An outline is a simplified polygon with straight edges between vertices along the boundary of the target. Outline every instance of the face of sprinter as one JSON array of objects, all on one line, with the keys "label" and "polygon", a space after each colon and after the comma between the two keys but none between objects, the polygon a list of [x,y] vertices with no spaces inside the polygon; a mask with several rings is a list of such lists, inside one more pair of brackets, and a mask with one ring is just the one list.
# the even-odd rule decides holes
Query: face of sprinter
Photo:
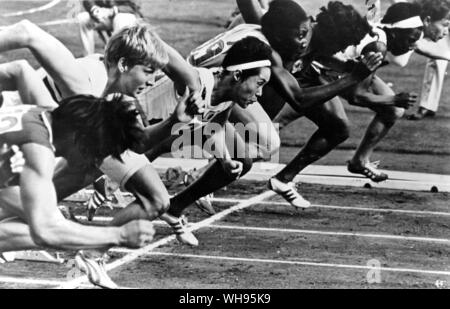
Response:
[{"label": "face of sprinter", "polygon": [[311,21],[310,19],[300,24],[299,28],[291,30],[287,33],[287,37],[289,49],[291,50],[293,55],[292,59],[298,59],[307,54],[311,40],[312,34],[312,26]]},{"label": "face of sprinter", "polygon": [[151,66],[147,66],[139,64],[130,67],[125,67],[120,77],[123,90],[124,93],[130,96],[135,97],[141,93],[147,88],[155,84],[155,78],[158,72]]},{"label": "face of sprinter", "polygon": [[258,75],[252,75],[243,80],[240,72],[235,72],[235,78],[237,81],[233,88],[233,101],[237,103],[241,107],[245,109],[250,105],[258,101],[258,97],[262,95],[263,88],[268,82],[270,80],[271,72],[270,68],[267,67],[258,69]]},{"label": "face of sprinter", "polygon": [[414,49],[418,40],[422,37],[422,28],[415,28],[413,29],[398,29],[394,30],[394,39],[389,43],[391,53],[396,56],[402,55]]},{"label": "face of sprinter", "polygon": [[449,34],[450,21],[449,17],[447,17],[437,21],[432,21],[428,16],[424,21],[424,36],[434,42],[436,42],[442,39]]}]

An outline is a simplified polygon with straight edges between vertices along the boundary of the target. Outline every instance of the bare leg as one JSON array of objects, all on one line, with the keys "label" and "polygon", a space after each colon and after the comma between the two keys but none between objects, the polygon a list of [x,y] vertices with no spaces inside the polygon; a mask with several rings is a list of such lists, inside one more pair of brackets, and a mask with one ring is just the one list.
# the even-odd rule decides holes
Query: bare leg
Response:
[{"label": "bare leg", "polygon": [[286,183],[292,181],[298,173],[311,164],[326,155],[338,145],[347,139],[349,134],[348,129],[348,120],[344,109],[340,101],[337,97],[322,105],[314,108],[306,113],[306,117],[313,121],[319,128],[313,135],[304,147],[296,157],[279,173],[275,177],[279,180]]},{"label": "bare leg", "polygon": [[21,60],[3,64],[0,65],[0,91],[18,91],[22,101],[25,104],[36,105],[44,107],[54,108],[58,106],[54,101],[40,78],[34,69],[24,60]]},{"label": "bare leg", "polygon": [[[176,217],[180,217],[184,210],[197,200],[202,197],[226,186],[236,180],[236,178],[231,177],[223,168],[221,164],[218,160],[215,160],[202,176],[193,183],[186,189],[181,192],[171,199],[171,203],[168,213]],[[235,158],[237,156],[236,160],[240,161],[245,165],[241,176],[242,176],[249,172],[252,166],[252,159],[240,159],[245,157],[246,149],[245,143],[238,133],[234,129],[228,122],[226,129],[227,137],[227,144],[230,149],[235,149],[234,156]]]},{"label": "bare leg", "polygon": [[91,93],[91,88],[88,76],[84,71],[77,63],[72,53],[57,39],[34,24],[28,21],[23,21],[0,30],[0,52],[23,48],[29,48],[39,62],[58,85],[63,97],[83,93]]},{"label": "bare leg", "polygon": [[[351,165],[358,167],[364,166],[365,164],[369,163],[371,154],[372,154],[377,144],[384,138],[395,123],[399,119],[403,116],[405,110],[401,108],[391,107],[381,107],[372,109],[376,112],[376,115],[370,124],[364,136],[351,161]],[[375,94],[384,95],[395,95],[392,89],[385,84],[382,80],[377,77],[373,80],[372,89]]]},{"label": "bare leg", "polygon": [[154,220],[167,211],[169,207],[169,194],[155,169],[151,165],[147,165],[134,174],[126,184],[126,189],[137,197],[137,201],[132,203],[118,213],[116,215],[111,223],[114,226],[120,226],[134,220],[141,219]]}]

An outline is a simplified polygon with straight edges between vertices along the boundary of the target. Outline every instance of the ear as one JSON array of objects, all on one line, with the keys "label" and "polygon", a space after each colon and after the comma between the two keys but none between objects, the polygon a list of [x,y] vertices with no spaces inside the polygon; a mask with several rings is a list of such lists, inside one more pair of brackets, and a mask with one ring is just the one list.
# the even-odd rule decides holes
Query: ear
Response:
[{"label": "ear", "polygon": [[233,79],[237,82],[241,81],[242,77],[242,71],[238,70],[239,71],[234,71],[233,74]]},{"label": "ear", "polygon": [[128,66],[126,65],[126,61],[124,57],[121,57],[118,62],[117,67],[120,73],[123,73],[128,70]]},{"label": "ear", "polygon": [[423,21],[425,27],[429,27],[431,23],[431,18],[432,17],[428,16],[424,18]]}]

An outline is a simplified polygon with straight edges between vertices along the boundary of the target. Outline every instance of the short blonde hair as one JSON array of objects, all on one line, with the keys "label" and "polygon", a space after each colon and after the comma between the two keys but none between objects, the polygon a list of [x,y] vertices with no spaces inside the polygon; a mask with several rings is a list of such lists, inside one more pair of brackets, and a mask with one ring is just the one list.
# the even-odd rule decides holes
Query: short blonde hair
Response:
[{"label": "short blonde hair", "polygon": [[118,63],[121,58],[125,59],[127,65],[131,67],[137,65],[152,66],[155,70],[164,68],[167,64],[169,60],[169,57],[163,42],[157,34],[152,30],[150,25],[145,23],[141,23],[136,25],[124,28],[112,36],[107,45],[105,51],[105,63],[108,68]]}]

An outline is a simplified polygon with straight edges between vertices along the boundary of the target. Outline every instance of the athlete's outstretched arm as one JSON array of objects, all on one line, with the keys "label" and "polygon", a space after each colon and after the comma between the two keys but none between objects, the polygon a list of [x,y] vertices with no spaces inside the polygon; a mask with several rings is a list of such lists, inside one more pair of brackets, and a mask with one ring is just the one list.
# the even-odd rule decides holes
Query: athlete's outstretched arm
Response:
[{"label": "athlete's outstretched arm", "polygon": [[64,97],[84,93],[89,94],[91,90],[88,76],[81,67],[77,64],[73,55],[60,41],[31,22],[25,20],[5,28],[0,31],[0,53],[5,51],[23,48],[27,48],[31,51],[38,61],[56,83]]},{"label": "athlete's outstretched arm", "polygon": [[[146,231],[148,233],[131,233],[128,229],[132,226],[128,225],[119,228],[113,227],[95,227],[85,226],[66,220],[58,209],[55,190],[52,181],[54,166],[54,156],[51,150],[43,146],[36,144],[27,144],[22,147],[26,161],[26,165],[22,174],[20,186],[21,188],[21,200],[23,205],[26,218],[30,226],[31,235],[38,246],[65,249],[92,249],[108,247],[114,245],[131,245],[135,247],[143,245],[146,241],[150,241],[153,236],[151,225],[148,221],[148,229],[140,229],[143,227],[138,225],[137,230]],[[134,241],[130,241],[130,235],[139,236]],[[146,223],[140,222],[141,225]]]},{"label": "athlete's outstretched arm", "polygon": [[304,109],[318,104],[322,104],[338,95],[343,91],[348,89],[366,78],[381,65],[382,59],[382,55],[373,53],[365,60],[367,64],[358,63],[354,70],[349,74],[342,78],[330,84],[322,86],[307,88],[301,88],[298,82],[293,75],[282,66],[282,62],[280,56],[274,51],[272,59],[272,69],[274,85],[281,96],[298,112],[303,113]]},{"label": "athlete's outstretched arm", "polygon": [[263,15],[263,12],[260,4],[258,0],[237,0],[237,4],[240,11],[245,22],[251,24],[261,24],[261,20]]},{"label": "athlete's outstretched arm", "polygon": [[450,37],[446,37],[437,42],[434,42],[424,39],[419,40],[416,44],[415,52],[426,57],[433,59],[450,61]]},{"label": "athlete's outstretched arm", "polygon": [[193,92],[201,90],[201,85],[198,71],[193,67],[172,47],[165,43],[164,44],[169,56],[169,62],[163,70],[167,75],[175,84],[175,86],[179,94],[183,95],[187,87]]},{"label": "athlete's outstretched arm", "polygon": [[52,97],[37,73],[25,60],[20,60],[0,65],[0,91],[18,91],[22,101],[25,104],[36,105],[49,108],[55,108],[58,106]]}]

